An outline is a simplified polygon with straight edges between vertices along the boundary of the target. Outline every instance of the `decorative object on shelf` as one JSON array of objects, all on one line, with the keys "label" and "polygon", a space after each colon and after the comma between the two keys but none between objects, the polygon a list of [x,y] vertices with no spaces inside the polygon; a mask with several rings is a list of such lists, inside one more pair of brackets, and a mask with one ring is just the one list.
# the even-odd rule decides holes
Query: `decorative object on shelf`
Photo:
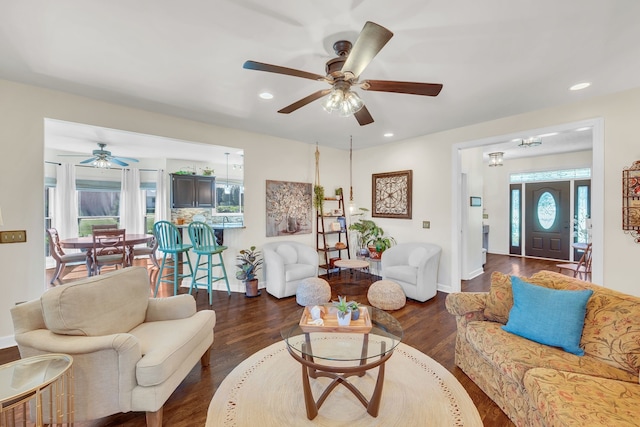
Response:
[{"label": "decorative object on shelf", "polygon": [[337,318],[339,326],[349,326],[351,319],[351,303],[346,301],[346,297],[338,296],[338,302],[333,302],[333,306],[337,309]]},{"label": "decorative object on shelf", "polygon": [[640,161],[635,161],[629,168],[625,168],[622,173],[622,198],[623,202],[622,213],[622,228],[624,232],[629,234],[635,239],[636,243],[640,243]]},{"label": "decorative object on shelf", "polygon": [[312,185],[309,183],[304,183],[266,180],[266,237],[300,234],[308,234],[312,232]]},{"label": "decorative object on shelf", "polygon": [[537,146],[542,144],[542,142],[541,138],[537,137],[529,137],[531,138],[526,138],[521,140],[520,144],[518,144],[519,147],[526,148]]},{"label": "decorative object on shelf", "polygon": [[342,196],[342,188],[337,188],[336,187],[335,192],[336,199],[340,199]]},{"label": "decorative object on shelf", "polygon": [[490,159],[489,167],[503,166],[503,157],[504,153],[502,152],[494,152],[488,154]]},{"label": "decorative object on shelf", "polygon": [[210,176],[214,173],[214,169],[207,167],[203,168],[202,167],[202,172],[204,176]]},{"label": "decorative object on shelf", "polygon": [[408,219],[412,219],[412,170],[407,170],[403,171],[375,174],[372,175],[372,217],[378,217]]},{"label": "decorative object on shelf", "polygon": [[246,291],[245,295],[248,297],[254,297],[259,296],[261,292],[258,289],[258,280],[256,276],[263,263],[260,252],[256,250],[256,246],[252,246],[248,249],[242,249],[236,257],[238,270],[235,277],[245,283]]},{"label": "decorative object on shelf", "polygon": [[347,245],[343,242],[336,242],[335,247],[337,249],[346,249]]}]

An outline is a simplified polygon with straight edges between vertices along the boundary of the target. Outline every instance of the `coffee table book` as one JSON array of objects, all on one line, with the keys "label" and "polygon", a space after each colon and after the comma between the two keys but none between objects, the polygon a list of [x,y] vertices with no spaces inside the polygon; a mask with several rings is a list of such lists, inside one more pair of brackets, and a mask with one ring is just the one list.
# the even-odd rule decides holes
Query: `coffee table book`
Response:
[{"label": "coffee table book", "polygon": [[337,308],[329,306],[322,306],[321,318],[323,319],[323,325],[316,325],[310,322],[313,322],[310,310],[313,307],[306,306],[303,311],[299,324],[300,327],[304,333],[315,332],[337,332],[360,333],[368,333],[373,328],[369,311],[365,306],[360,306],[360,316],[358,320],[352,320],[348,326],[342,326],[338,325],[337,316]]}]

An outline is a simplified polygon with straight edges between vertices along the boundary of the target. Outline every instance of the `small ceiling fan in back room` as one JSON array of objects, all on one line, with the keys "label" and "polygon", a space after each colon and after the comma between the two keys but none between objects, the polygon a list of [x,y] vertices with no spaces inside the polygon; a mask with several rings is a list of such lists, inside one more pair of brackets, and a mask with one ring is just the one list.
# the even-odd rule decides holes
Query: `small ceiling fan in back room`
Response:
[{"label": "small ceiling fan in back room", "polygon": [[383,80],[359,80],[360,75],[374,58],[392,37],[393,33],[387,29],[373,22],[366,22],[353,46],[350,41],[340,40],[334,43],[333,47],[337,56],[326,63],[326,76],[303,71],[249,60],[244,63],[243,68],[280,74],[327,82],[333,88],[320,90],[281,109],[279,113],[288,114],[316,100],[328,95],[323,105],[324,109],[330,112],[336,112],[343,116],[354,115],[359,124],[363,126],[375,122],[364,103],[352,88],[357,87],[368,91],[391,92],[428,96],[437,96],[443,88],[443,84],[393,81]]},{"label": "small ceiling fan in back room", "polygon": [[[138,159],[118,156],[113,156],[110,151],[105,150],[107,144],[103,143],[97,143],[99,149],[91,151],[93,156],[78,163],[83,164],[91,164],[96,167],[101,168],[106,168],[111,167],[111,162],[124,167],[129,166],[128,162],[138,162]],[[86,155],[59,155],[62,156],[73,157],[84,156]]]}]

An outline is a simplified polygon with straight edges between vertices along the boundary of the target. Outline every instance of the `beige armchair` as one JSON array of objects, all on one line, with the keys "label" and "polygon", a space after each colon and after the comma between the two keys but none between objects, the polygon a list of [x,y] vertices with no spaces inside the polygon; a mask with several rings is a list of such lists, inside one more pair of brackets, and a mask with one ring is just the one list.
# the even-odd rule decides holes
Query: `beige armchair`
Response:
[{"label": "beige armchair", "polygon": [[415,242],[413,243],[402,243],[391,247],[382,253],[381,264],[383,279],[394,281],[401,285],[407,297],[418,301],[423,302],[435,296],[437,292],[437,282],[439,262],[442,247],[429,243]]},{"label": "beige armchair", "polygon": [[150,290],[146,269],[141,267],[131,267],[66,284],[47,291],[38,299],[11,308],[16,340],[22,358],[47,353],[65,353],[73,356],[75,383],[75,421],[86,421],[122,412],[146,411],[147,426],[162,426],[162,406],[199,360],[203,366],[208,366],[216,318],[215,312],[208,310],[197,311],[194,298],[187,294],[166,298],[149,298]]},{"label": "beige armchair", "polygon": [[298,284],[304,279],[311,277],[317,277],[319,260],[317,252],[312,248],[299,242],[291,241],[282,241],[264,244],[263,248],[264,266],[266,285],[266,289],[268,293],[278,298],[288,297],[296,294]]}]

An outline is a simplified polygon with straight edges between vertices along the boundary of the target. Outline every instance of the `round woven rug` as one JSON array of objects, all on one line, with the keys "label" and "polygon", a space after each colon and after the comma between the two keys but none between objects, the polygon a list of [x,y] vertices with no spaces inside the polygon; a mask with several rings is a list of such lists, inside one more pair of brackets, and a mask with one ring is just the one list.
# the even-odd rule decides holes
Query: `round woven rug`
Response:
[{"label": "round woven rug", "polygon": [[[257,352],[241,363],[225,378],[215,394],[209,405],[206,427],[235,426],[279,426],[349,426],[405,426],[410,425],[449,426],[483,426],[481,419],[471,399],[462,386],[449,371],[420,351],[401,343],[386,364],[382,400],[378,417],[373,418],[351,392],[341,385],[334,389],[319,410],[318,416],[313,420],[307,420],[302,388],[302,369],[300,364],[291,357],[283,340]],[[377,368],[367,371],[366,376],[349,378],[366,397],[370,398],[377,376]],[[327,378],[310,379],[316,401],[331,379]]]}]

